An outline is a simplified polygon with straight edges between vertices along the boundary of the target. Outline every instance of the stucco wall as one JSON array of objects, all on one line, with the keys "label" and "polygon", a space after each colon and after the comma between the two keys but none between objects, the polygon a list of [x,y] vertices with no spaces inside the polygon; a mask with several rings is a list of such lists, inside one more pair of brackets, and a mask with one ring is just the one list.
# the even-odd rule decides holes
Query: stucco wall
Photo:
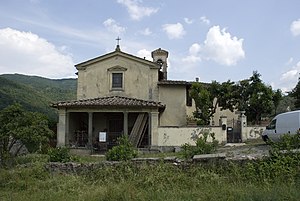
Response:
[{"label": "stucco wall", "polygon": [[[195,145],[195,136],[196,136],[204,132],[204,131],[208,131],[215,134],[215,138],[219,141],[219,143],[228,141],[227,140],[227,136],[226,131],[222,130],[222,128],[220,127],[159,127],[158,130],[158,146],[180,146],[184,144],[185,143],[190,143],[191,145]],[[262,133],[265,129],[265,127],[255,126],[251,127],[246,127],[246,135],[247,139],[245,140],[257,139],[261,138]],[[208,141],[211,141],[211,138],[208,138]]]},{"label": "stucco wall", "polygon": [[[180,146],[186,143],[190,143],[191,145],[195,145],[195,136],[196,136],[208,130],[211,133],[215,133],[215,137],[219,142],[220,143],[226,141],[226,134],[222,129],[221,127],[159,127],[158,130],[158,146]],[[211,138],[209,138],[208,141],[211,141]]]},{"label": "stucco wall", "polygon": [[177,86],[169,85],[160,85],[159,88],[159,101],[160,101],[164,104],[166,104],[166,107],[163,113],[161,114],[160,119],[160,126],[185,126],[186,124],[186,93],[185,89],[186,89],[185,85],[180,86],[176,85]]},{"label": "stucco wall", "polygon": [[245,129],[247,129],[247,139],[256,139],[261,138],[263,132],[266,128],[267,127],[257,126],[249,126]]},{"label": "stucco wall", "polygon": [[[94,63],[89,66],[84,70],[78,70],[78,80],[77,95],[77,99],[81,99],[94,98],[103,96],[116,95],[142,99],[147,100],[158,100],[157,88],[158,74],[158,69],[152,69],[147,65],[143,63],[120,56],[115,57],[103,60],[100,62]],[[109,68],[120,67],[126,69],[123,71],[124,75],[124,91],[111,90],[111,78]]]}]

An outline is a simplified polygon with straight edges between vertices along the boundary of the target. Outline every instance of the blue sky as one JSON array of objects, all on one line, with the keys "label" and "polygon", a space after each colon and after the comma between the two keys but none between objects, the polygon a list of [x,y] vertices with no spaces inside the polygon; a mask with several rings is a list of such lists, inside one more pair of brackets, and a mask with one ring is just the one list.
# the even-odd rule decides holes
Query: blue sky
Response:
[{"label": "blue sky", "polygon": [[300,71],[300,0],[294,0],[191,0],[96,0],[0,0],[0,74],[7,73],[19,73],[54,78],[75,77],[76,70],[73,65],[115,50],[117,36],[121,38],[120,44],[122,51],[151,60],[150,52],[158,48],[163,48],[169,52],[168,79],[193,81],[198,76],[202,82],[210,82],[214,80],[221,82],[229,80],[236,81],[249,78],[256,69],[262,76],[263,81],[276,89],[280,88],[284,91],[288,91],[296,85]]}]

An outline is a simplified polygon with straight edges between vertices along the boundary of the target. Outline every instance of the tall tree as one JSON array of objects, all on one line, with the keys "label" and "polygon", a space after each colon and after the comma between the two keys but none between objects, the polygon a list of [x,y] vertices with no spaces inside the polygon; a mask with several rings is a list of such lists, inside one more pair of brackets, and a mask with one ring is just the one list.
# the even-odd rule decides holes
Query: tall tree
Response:
[{"label": "tall tree", "polygon": [[282,92],[280,89],[277,89],[277,90],[273,92],[273,101],[275,113],[276,116],[277,114],[279,105],[281,100],[283,99]]},{"label": "tall tree", "polygon": [[208,91],[207,87],[205,87],[200,83],[194,83],[191,88],[190,96],[194,99],[196,107],[196,112],[195,110],[194,115],[195,117],[200,119],[201,120],[201,124],[206,125],[208,125],[212,113],[213,103],[213,98],[209,91]]},{"label": "tall tree", "polygon": [[229,80],[228,81],[221,84],[215,81],[208,85],[204,85],[200,83],[195,83],[192,85],[191,92],[191,96],[194,100],[196,105],[196,111],[194,114],[194,116],[202,120],[202,124],[207,125],[209,124],[211,118],[215,114],[217,107],[221,107],[221,110],[228,109],[232,111],[234,110],[235,100],[233,97],[234,83]]},{"label": "tall tree", "polygon": [[[31,151],[36,151],[39,147],[41,145],[48,142],[49,137],[53,135],[53,133],[48,127],[48,123],[47,118],[43,115],[39,113],[26,111],[18,104],[14,104],[0,111],[0,161],[5,161],[12,156],[13,157],[18,154],[18,153],[24,144]],[[11,151],[13,147],[17,142],[21,142],[21,145],[16,151],[12,152]]]},{"label": "tall tree", "polygon": [[295,109],[300,109],[300,78],[297,84],[293,90],[291,90],[293,91],[288,94],[295,99],[294,105]]},{"label": "tall tree", "polygon": [[256,124],[259,124],[263,115],[271,114],[274,107],[273,98],[273,92],[271,87],[264,84],[260,78],[262,76],[256,71],[254,71],[252,76],[249,79],[238,82],[238,88],[236,96],[238,105],[237,106],[238,110],[243,111],[241,110],[245,110],[248,121],[252,122]]}]

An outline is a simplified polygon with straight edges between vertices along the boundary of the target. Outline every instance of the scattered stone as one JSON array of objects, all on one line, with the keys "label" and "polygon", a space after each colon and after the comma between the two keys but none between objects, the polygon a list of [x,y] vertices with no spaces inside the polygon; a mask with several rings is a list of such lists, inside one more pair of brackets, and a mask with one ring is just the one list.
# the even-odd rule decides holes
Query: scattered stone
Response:
[{"label": "scattered stone", "polygon": [[205,161],[213,159],[224,159],[226,158],[226,154],[224,153],[218,153],[214,154],[206,154],[198,155],[194,155],[193,160],[196,161]]}]

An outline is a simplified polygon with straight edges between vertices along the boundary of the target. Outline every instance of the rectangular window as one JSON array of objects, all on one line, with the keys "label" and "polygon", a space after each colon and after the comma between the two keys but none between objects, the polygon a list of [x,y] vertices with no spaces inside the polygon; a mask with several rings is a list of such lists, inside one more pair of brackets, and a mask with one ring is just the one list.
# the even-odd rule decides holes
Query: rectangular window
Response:
[{"label": "rectangular window", "polygon": [[123,73],[112,73],[112,88],[122,88],[123,82]]}]

